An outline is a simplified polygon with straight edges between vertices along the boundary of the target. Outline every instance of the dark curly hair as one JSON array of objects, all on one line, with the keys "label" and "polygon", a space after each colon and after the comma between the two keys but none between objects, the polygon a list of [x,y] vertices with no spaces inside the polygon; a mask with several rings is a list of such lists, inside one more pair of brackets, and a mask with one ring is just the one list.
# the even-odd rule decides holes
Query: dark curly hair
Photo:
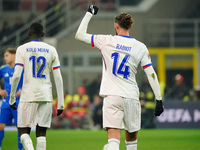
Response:
[{"label": "dark curly hair", "polygon": [[39,37],[42,37],[43,35],[43,27],[39,22],[36,22],[32,23],[29,29],[29,37],[31,33],[32,34],[33,34]]},{"label": "dark curly hair", "polygon": [[131,16],[130,14],[125,13],[122,13],[118,14],[115,18],[115,23],[118,23],[120,26],[121,27],[126,30],[128,30],[134,22],[134,21]]}]

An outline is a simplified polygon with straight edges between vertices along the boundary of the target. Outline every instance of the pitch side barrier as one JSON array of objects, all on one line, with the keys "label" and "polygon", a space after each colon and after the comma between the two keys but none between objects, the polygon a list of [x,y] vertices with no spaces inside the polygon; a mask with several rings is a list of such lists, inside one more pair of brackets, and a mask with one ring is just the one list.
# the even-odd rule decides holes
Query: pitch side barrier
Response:
[{"label": "pitch side barrier", "polygon": [[164,113],[161,116],[157,117],[156,124],[157,128],[200,128],[200,102],[198,101],[194,102],[190,102],[174,101],[173,102],[169,101],[165,101],[164,103],[165,109]]}]

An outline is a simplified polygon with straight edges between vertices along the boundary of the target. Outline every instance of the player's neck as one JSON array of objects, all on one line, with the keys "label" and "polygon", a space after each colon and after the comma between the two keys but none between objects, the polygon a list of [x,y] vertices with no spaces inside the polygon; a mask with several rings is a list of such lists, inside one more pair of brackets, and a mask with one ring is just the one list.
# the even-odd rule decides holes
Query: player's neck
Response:
[{"label": "player's neck", "polygon": [[9,62],[9,66],[10,68],[14,68],[15,64],[15,61],[14,61],[10,63]]},{"label": "player's neck", "polygon": [[118,33],[118,35],[130,36],[129,35],[129,31],[124,30],[120,30]]},{"label": "player's neck", "polygon": [[41,38],[33,36],[34,37],[30,37],[31,42],[32,41],[37,40],[41,40]]}]

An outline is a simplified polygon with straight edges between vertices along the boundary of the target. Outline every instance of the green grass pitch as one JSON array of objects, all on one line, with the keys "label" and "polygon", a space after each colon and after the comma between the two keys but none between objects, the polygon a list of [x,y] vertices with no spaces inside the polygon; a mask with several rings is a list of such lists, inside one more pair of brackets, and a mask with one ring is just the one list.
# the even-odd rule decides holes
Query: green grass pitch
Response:
[{"label": "green grass pitch", "polygon": [[[200,129],[141,129],[138,134],[138,150],[200,150]],[[104,144],[107,143],[107,133],[102,130],[95,131],[89,130],[75,130],[53,129],[48,129],[47,132],[47,150],[102,150]],[[6,131],[2,146],[2,150],[17,150],[17,131]],[[120,150],[127,150],[124,142],[124,132],[122,131]],[[31,137],[33,141],[34,147],[36,144],[35,132],[31,132]]]}]

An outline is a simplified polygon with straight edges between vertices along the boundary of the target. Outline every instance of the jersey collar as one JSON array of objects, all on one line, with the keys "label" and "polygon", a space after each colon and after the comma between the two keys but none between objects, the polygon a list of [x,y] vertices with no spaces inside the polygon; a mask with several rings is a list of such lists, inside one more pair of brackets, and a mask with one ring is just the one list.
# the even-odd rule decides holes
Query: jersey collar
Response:
[{"label": "jersey collar", "polygon": [[132,38],[134,37],[123,35],[117,35],[120,36],[127,38]]},{"label": "jersey collar", "polygon": [[43,41],[37,40],[31,40],[34,42],[41,42]]}]

